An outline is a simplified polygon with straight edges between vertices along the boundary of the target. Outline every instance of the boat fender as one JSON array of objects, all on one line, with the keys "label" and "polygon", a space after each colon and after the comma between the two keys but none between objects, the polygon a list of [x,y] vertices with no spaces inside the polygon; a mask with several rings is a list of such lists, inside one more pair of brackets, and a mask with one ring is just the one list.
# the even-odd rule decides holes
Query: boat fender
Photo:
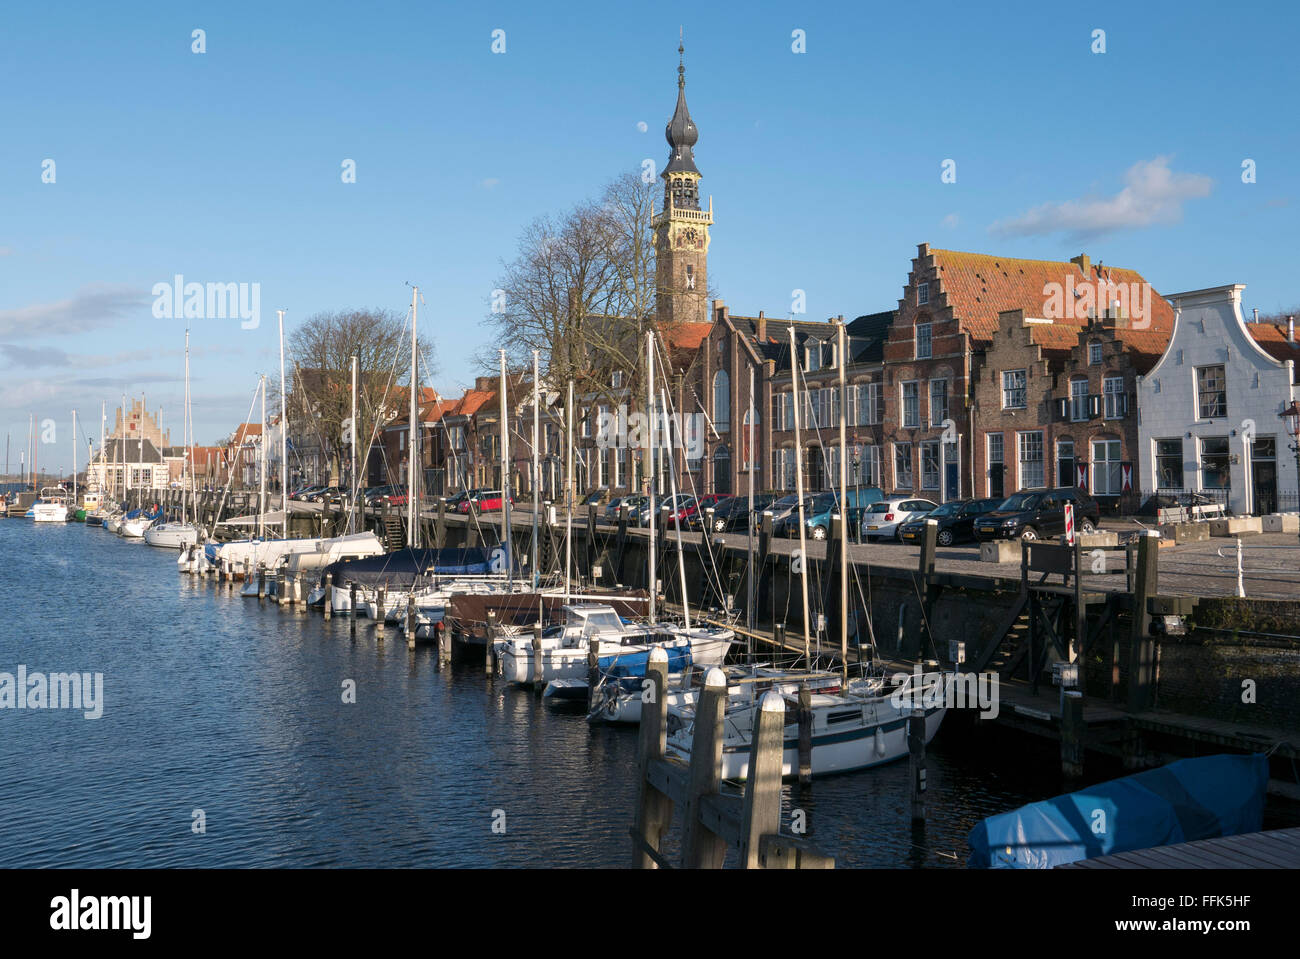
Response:
[{"label": "boat fender", "polygon": [[874,736],[874,749],[878,757],[884,757],[886,753],[886,746],[882,727],[877,726]]}]

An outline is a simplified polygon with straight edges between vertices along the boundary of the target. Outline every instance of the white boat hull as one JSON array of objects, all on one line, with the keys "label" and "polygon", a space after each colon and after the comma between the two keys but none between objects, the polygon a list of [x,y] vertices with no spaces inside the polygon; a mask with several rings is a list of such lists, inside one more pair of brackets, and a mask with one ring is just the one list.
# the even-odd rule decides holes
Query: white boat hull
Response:
[{"label": "white boat hull", "polygon": [[192,524],[170,523],[152,525],[143,534],[145,542],[151,546],[163,548],[177,549],[197,544],[199,532]]},{"label": "white boat hull", "polygon": [[[653,645],[660,645],[667,649],[678,649],[689,646],[692,664],[704,666],[721,665],[732,643],[732,635],[728,631],[717,638],[703,635],[684,636],[667,642],[624,646],[601,644],[601,659],[621,653],[641,652]],[[543,646],[541,650],[542,682],[548,682],[558,679],[578,679],[587,677],[588,657],[586,641],[572,647]],[[502,678],[511,683],[528,683],[537,678],[534,669],[534,656],[530,640],[520,640],[515,642],[499,643],[497,647]]]},{"label": "white boat hull", "polygon": [[65,523],[68,518],[68,509],[66,505],[47,503],[39,503],[32,507],[33,521],[38,522]]}]

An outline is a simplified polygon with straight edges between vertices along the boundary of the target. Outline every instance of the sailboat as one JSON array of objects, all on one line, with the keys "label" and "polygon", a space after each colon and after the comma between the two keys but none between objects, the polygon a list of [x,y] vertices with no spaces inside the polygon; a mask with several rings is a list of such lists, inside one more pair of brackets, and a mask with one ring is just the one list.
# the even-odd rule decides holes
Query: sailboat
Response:
[{"label": "sailboat", "polygon": [[194,468],[189,355],[189,331],[187,327],[185,346],[185,380],[184,439],[187,451],[186,462],[186,472],[190,481],[190,490],[182,490],[182,516],[180,522],[164,522],[153,525],[144,532],[144,539],[147,545],[162,548],[183,549],[196,544],[200,537],[200,530],[188,517],[187,492],[193,497]]},{"label": "sailboat", "polygon": [[[890,677],[876,671],[850,680],[847,661],[848,585],[847,537],[842,537],[840,601],[842,689],[811,693],[812,728],[811,773],[816,776],[872,767],[897,760],[908,754],[907,730],[909,718],[919,709],[924,714],[924,738],[927,743],[936,734],[945,715],[948,689],[953,675],[915,674]],[[761,699],[752,686],[730,700],[724,714],[722,777],[739,780],[747,779],[752,737],[757,725]],[[669,714],[668,753],[689,758],[693,736],[693,706],[687,706]],[[798,772],[799,727],[797,721],[798,693],[783,692],[787,704],[782,776]],[[845,420],[840,416],[839,503],[846,503],[847,471]],[[805,564],[802,583],[805,662],[811,662],[810,618]],[[845,367],[847,355],[845,330],[842,320],[839,329],[841,410],[847,410]],[[804,534],[802,457],[796,457],[801,547]],[[796,400],[794,407],[795,450],[802,450],[800,414],[801,404]],[[794,326],[790,328],[792,358],[798,355]],[[797,396],[798,362],[793,363],[794,388]]]}]

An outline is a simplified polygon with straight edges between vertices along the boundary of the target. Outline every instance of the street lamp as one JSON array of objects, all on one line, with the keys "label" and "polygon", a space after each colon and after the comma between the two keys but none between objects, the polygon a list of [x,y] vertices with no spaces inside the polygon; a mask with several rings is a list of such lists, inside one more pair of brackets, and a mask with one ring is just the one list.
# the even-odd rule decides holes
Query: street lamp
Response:
[{"label": "street lamp", "polygon": [[1298,488],[1296,494],[1300,497],[1300,401],[1293,400],[1279,415],[1284,419],[1288,431],[1293,439],[1290,448],[1296,455]]}]

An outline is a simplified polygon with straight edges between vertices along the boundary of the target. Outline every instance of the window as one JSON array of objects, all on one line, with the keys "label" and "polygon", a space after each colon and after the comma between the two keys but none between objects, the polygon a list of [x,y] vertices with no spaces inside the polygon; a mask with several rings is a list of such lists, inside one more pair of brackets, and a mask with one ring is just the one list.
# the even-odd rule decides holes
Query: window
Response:
[{"label": "window", "polygon": [[1045,484],[1043,431],[1030,431],[1018,434],[1019,450],[1019,488],[1026,489],[1043,488]]},{"label": "window", "polygon": [[895,489],[901,490],[905,489],[910,490],[913,486],[912,443],[894,443],[895,457]]},{"label": "window", "polygon": [[850,483],[854,485],[876,487],[880,485],[880,446],[858,446],[853,448],[853,454],[856,459],[850,461]]},{"label": "window", "polygon": [[792,449],[782,449],[777,451],[777,458],[776,469],[779,489],[792,489],[796,486],[795,463]]},{"label": "window", "polygon": [[688,264],[685,271],[686,279],[686,290],[695,290],[695,280],[693,266]]},{"label": "window", "polygon": [[851,419],[851,425],[871,425],[881,422],[883,411],[883,385],[879,383],[870,383],[855,386],[851,388],[850,400],[855,404],[855,418]]},{"label": "window", "polygon": [[1062,439],[1057,442],[1057,486],[1074,486],[1076,482],[1074,450],[1074,443],[1072,439]]},{"label": "window", "polygon": [[919,403],[919,382],[913,381],[902,383],[902,427],[907,428],[920,428]]},{"label": "window", "polygon": [[933,380],[929,382],[930,424],[934,428],[942,427],[949,414],[948,399],[948,384],[946,379],[942,380]]},{"label": "window", "polygon": [[917,359],[932,358],[932,325],[928,322],[915,324],[915,355]]},{"label": "window", "polygon": [[810,339],[805,346],[805,372],[817,372],[821,367],[821,341],[814,339]]},{"label": "window", "polygon": [[713,407],[714,429],[720,433],[730,431],[730,403],[729,376],[725,370],[719,369],[715,374],[713,381]]},{"label": "window", "polygon": [[1183,451],[1181,438],[1155,441],[1156,484],[1158,489],[1172,489],[1181,490],[1183,486]]},{"label": "window", "polygon": [[619,389],[623,387],[624,381],[624,372],[620,370],[615,370],[611,376],[611,386],[615,389]]},{"label": "window", "polygon": [[1103,348],[1101,343],[1097,342],[1093,342],[1089,344],[1089,365],[1101,365],[1103,357]]},{"label": "window", "polygon": [[1027,370],[1013,370],[1002,372],[1003,409],[1025,409],[1027,404]]},{"label": "window", "polygon": [[1201,457],[1202,489],[1230,489],[1229,452],[1229,441],[1226,436],[1216,438],[1202,438],[1201,443]]},{"label": "window", "polygon": [[1092,444],[1092,466],[1093,494],[1103,496],[1117,496],[1122,492],[1121,459],[1121,442],[1117,440],[1094,440]]},{"label": "window", "polygon": [[1124,417],[1127,413],[1127,397],[1124,391],[1124,378],[1118,377],[1106,377],[1103,382],[1104,410],[1106,419],[1118,419]]},{"label": "window", "polygon": [[922,490],[938,490],[940,479],[940,465],[941,445],[939,441],[929,441],[921,443],[921,467],[922,471],[921,486]]},{"label": "window", "polygon": [[988,455],[988,460],[990,468],[996,466],[1000,468],[1004,463],[1004,438],[1002,433],[987,433]]},{"label": "window", "polygon": [[1078,379],[1070,381],[1069,419],[1074,422],[1088,421],[1088,390],[1089,384],[1086,379]]},{"label": "window", "polygon": [[1227,416],[1225,370],[1224,365],[1197,367],[1198,409],[1198,418],[1205,419],[1220,418]]},{"label": "window", "polygon": [[928,282],[923,282],[918,285],[917,290],[917,299],[918,305],[927,305],[929,302],[929,286]]}]

